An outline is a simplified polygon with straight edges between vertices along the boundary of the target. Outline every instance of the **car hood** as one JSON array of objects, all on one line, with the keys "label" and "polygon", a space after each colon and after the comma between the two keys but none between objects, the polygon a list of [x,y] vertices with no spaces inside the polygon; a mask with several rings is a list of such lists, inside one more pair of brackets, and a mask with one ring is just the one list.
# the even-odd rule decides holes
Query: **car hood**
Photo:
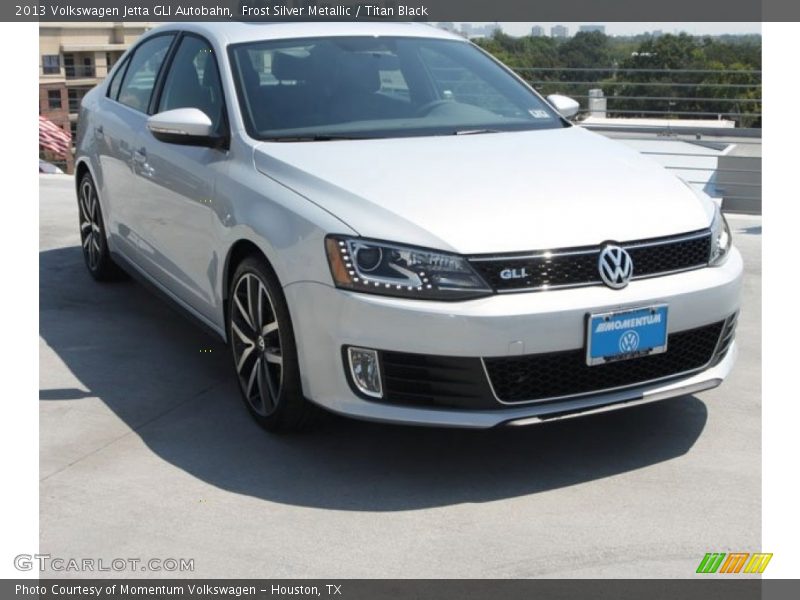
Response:
[{"label": "car hood", "polygon": [[577,127],[563,129],[469,135],[321,142],[264,142],[257,145],[253,154],[256,168],[339,218],[362,236],[467,253],[494,253],[593,245],[608,241],[628,241],[699,230],[710,224],[713,207],[709,200],[702,201],[689,187],[652,160],[619,143]]}]

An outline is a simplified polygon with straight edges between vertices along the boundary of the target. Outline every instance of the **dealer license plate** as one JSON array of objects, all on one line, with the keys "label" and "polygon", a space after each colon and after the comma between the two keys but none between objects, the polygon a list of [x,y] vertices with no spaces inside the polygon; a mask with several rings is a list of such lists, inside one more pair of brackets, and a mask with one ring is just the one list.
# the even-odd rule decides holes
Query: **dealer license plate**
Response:
[{"label": "dealer license plate", "polygon": [[667,327],[668,305],[662,304],[647,307],[589,315],[587,335],[587,350],[586,359],[588,365],[597,365],[661,353],[667,351]]}]

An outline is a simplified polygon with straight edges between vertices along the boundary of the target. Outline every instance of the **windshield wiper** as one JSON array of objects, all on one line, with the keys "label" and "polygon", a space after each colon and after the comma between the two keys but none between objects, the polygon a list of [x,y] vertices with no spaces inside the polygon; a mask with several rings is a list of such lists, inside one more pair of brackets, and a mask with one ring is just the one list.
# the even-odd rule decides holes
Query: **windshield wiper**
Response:
[{"label": "windshield wiper", "polygon": [[344,135],[335,135],[319,134],[317,135],[291,136],[285,136],[270,138],[268,138],[264,141],[281,142],[298,142],[321,141],[359,140],[374,139],[369,137],[364,137]]},{"label": "windshield wiper", "polygon": [[475,129],[469,129],[457,130],[453,131],[452,135],[475,135],[479,134],[500,133],[502,130],[487,128],[479,128]]},{"label": "windshield wiper", "polygon": [[[309,142],[330,141],[353,140],[360,140],[381,139],[383,136],[366,136],[327,134],[312,134],[310,135],[279,136],[264,139],[263,141],[274,142]],[[489,128],[477,128],[473,129],[464,129],[449,131],[439,134],[433,135],[473,135],[495,133],[501,133],[503,130]]]}]

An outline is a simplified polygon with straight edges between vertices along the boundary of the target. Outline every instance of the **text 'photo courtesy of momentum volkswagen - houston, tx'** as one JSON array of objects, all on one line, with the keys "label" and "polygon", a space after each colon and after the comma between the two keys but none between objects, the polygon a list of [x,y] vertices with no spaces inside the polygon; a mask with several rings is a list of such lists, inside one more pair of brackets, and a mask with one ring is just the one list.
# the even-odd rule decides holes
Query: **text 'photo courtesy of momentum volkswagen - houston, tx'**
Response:
[{"label": "text 'photo courtesy of momentum volkswagen - houston, tx'", "polygon": [[144,279],[228,342],[246,408],[261,425],[274,431],[299,428],[314,405],[357,418],[404,423],[478,428],[531,423],[693,393],[719,385],[733,366],[743,263],[718,205],[636,151],[570,123],[578,104],[563,96],[542,97],[507,68],[467,40],[423,24],[377,23],[206,24],[161,25],[147,34],[119,61],[106,80],[82,99],[77,143],[76,178],[82,241],[87,267],[96,280],[112,280],[124,270]]}]

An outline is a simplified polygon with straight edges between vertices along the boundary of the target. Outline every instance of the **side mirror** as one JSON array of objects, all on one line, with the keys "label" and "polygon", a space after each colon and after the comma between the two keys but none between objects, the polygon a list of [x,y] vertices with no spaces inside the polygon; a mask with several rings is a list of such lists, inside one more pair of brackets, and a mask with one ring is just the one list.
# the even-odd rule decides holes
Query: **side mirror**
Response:
[{"label": "side mirror", "polygon": [[155,138],[162,142],[175,144],[197,146],[218,147],[222,145],[224,141],[222,137],[213,133],[213,125],[210,118],[202,111],[196,108],[180,108],[162,112],[151,116],[147,119],[146,126]]},{"label": "side mirror", "polygon": [[564,118],[569,119],[575,116],[580,109],[579,103],[573,99],[559,94],[553,94],[546,97],[548,101]]}]

